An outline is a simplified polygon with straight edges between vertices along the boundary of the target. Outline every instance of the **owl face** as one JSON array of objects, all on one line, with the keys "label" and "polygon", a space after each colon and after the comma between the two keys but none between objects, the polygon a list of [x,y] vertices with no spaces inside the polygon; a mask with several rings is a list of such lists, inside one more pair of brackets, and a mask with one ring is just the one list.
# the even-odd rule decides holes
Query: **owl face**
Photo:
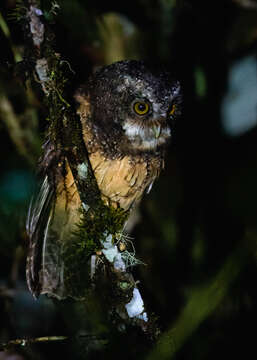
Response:
[{"label": "owl face", "polygon": [[159,72],[154,72],[148,69],[143,62],[135,61],[131,60],[118,62],[103,68],[93,76],[89,82],[89,95],[91,107],[91,119],[94,132],[101,138],[104,144],[108,143],[111,146],[119,147],[120,151],[127,152],[148,152],[155,151],[165,145],[171,137],[174,127],[174,121],[181,111],[181,97],[180,86],[178,82],[171,79],[169,73]]}]

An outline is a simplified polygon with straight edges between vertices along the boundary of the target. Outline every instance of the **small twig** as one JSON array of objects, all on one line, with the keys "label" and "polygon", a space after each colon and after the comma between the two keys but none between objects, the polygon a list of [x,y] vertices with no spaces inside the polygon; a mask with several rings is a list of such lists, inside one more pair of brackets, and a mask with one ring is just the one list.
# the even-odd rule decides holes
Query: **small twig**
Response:
[{"label": "small twig", "polygon": [[5,343],[0,344],[0,350],[5,350],[11,347],[16,346],[23,346],[23,347],[36,343],[40,343],[58,341],[63,341],[68,339],[68,337],[66,336],[44,336],[46,337],[41,337],[25,339],[17,339],[11,340]]},{"label": "small twig", "polygon": [[103,336],[91,334],[79,334],[74,337],[62,336],[48,336],[33,338],[24,338],[11,340],[7,342],[3,343],[0,343],[0,351],[6,350],[16,346],[23,346],[21,347],[29,346],[32,344],[39,343],[43,343],[56,342],[69,340],[82,338],[89,341],[107,341],[107,338]]}]

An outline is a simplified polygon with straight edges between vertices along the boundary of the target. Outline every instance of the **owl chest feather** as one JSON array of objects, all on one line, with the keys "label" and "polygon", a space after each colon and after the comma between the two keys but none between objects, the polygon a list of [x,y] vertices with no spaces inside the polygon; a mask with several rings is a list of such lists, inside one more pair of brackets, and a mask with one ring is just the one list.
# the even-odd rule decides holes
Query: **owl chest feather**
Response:
[{"label": "owl chest feather", "polygon": [[104,202],[115,207],[119,206],[124,209],[127,210],[136,203],[139,202],[144,192],[152,183],[159,174],[160,168],[160,159],[143,160],[138,157],[125,156],[117,159],[108,159],[99,151],[95,152],[90,154],[89,157],[98,185],[100,191]]}]

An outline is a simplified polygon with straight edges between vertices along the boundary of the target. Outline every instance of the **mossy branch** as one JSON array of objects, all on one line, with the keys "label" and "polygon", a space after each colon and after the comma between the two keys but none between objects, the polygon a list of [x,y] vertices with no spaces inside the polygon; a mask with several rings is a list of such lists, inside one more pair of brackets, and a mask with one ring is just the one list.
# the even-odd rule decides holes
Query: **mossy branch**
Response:
[{"label": "mossy branch", "polygon": [[[105,299],[109,304],[108,312],[121,316],[124,322],[130,321],[140,326],[142,330],[151,332],[151,336],[155,337],[153,322],[148,320],[143,301],[132,275],[128,271],[124,260],[117,244],[123,231],[124,226],[129,214],[120,208],[114,208],[103,203],[88,157],[87,150],[83,141],[80,121],[72,104],[67,95],[68,78],[73,75],[71,70],[67,75],[67,62],[61,56],[54,51],[53,44],[54,35],[48,27],[46,18],[42,21],[44,14],[40,7],[40,2],[33,0],[23,1],[27,10],[22,19],[25,38],[25,55],[24,62],[31,79],[39,84],[45,96],[45,103],[49,113],[49,126],[47,137],[55,147],[55,151],[59,158],[58,164],[67,163],[71,170],[81,202],[81,221],[78,225],[78,232],[71,234],[71,239],[76,236],[77,241],[70,241],[62,246],[63,255],[65,255],[66,287],[73,298],[85,300],[85,287],[90,284],[81,280],[86,278],[84,272],[90,272],[85,263],[88,259],[88,255],[85,250],[91,249],[91,278],[93,282],[95,291],[102,295],[105,291]],[[83,289],[78,285],[76,280],[80,280]]]}]

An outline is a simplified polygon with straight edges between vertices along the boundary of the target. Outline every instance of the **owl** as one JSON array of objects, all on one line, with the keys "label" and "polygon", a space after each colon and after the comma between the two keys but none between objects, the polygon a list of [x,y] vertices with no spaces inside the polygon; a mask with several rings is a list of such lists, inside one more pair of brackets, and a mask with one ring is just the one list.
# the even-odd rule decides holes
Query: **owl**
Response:
[{"label": "owl", "polygon": [[121,61],[105,67],[94,75],[87,84],[87,88],[76,96],[77,100],[80,104],[78,111],[81,121],[83,132],[83,138],[86,145],[93,170],[104,201],[113,206],[119,206],[125,210],[129,209],[139,202],[145,190],[149,191],[164,164],[163,156],[165,147],[168,143],[174,130],[174,121],[180,113],[181,95],[180,86],[177,81],[173,81],[167,73],[155,73],[147,68],[143,62],[133,61]]},{"label": "owl", "polygon": [[[151,69],[142,61],[129,60],[117,62],[102,68],[92,75],[85,86],[81,87],[75,94],[75,99],[78,105],[77,112],[80,120],[83,140],[87,150],[88,156],[103,201],[108,207],[119,208],[125,211],[131,211],[140,201],[144,193],[150,191],[153,183],[164,166],[164,157],[165,149],[173,135],[175,121],[181,112],[181,88],[179,82],[173,79],[169,73]],[[65,292],[61,279],[63,270],[60,259],[61,243],[70,236],[79,220],[81,205],[81,200],[69,163],[65,161],[65,176],[56,162],[55,166],[56,172],[55,181],[51,180],[52,175],[48,172],[42,184],[41,189],[31,205],[28,218],[27,228],[30,239],[30,252],[28,257],[27,276],[28,285],[34,295],[46,293],[62,299]],[[54,147],[50,141],[45,144],[43,162],[48,164],[54,161],[51,157]],[[86,170],[82,165],[77,171],[82,177]]]}]

